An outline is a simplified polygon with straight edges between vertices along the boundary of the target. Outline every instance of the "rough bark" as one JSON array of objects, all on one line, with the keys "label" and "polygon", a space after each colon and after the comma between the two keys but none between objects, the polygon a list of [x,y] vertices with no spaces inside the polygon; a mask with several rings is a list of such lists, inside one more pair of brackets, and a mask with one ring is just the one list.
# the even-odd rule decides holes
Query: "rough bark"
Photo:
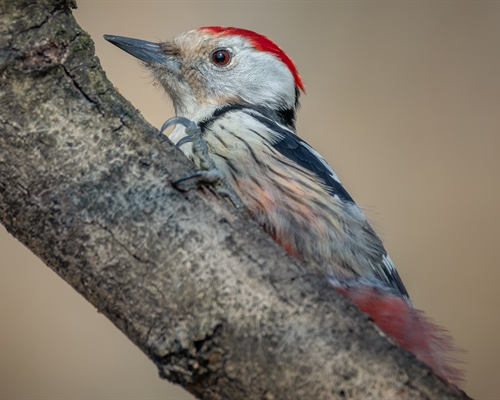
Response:
[{"label": "rough bark", "polygon": [[205,188],[179,192],[168,182],[192,172],[192,165],[117,92],[102,71],[90,38],[76,23],[69,8],[76,6],[71,0],[0,0],[0,222],[15,236],[114,323],[134,343],[158,366],[161,376],[179,384],[202,399],[462,399],[468,396],[450,387],[408,353],[393,344],[377,331],[366,317],[329,287],[322,278],[292,258],[246,217]]}]

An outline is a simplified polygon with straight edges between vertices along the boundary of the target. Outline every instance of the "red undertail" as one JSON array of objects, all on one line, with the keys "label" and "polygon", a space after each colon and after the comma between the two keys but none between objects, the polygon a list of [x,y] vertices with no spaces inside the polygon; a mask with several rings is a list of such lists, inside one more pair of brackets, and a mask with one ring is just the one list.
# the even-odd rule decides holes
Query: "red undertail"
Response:
[{"label": "red undertail", "polygon": [[458,350],[449,334],[443,329],[426,317],[422,311],[413,309],[403,298],[383,292],[373,287],[364,286],[354,289],[344,289],[336,288],[339,292],[349,299],[362,311],[368,314],[375,324],[402,347],[411,352],[421,361],[428,365],[439,376],[454,384],[457,384],[464,380],[463,371],[451,365],[458,361],[454,355]]}]

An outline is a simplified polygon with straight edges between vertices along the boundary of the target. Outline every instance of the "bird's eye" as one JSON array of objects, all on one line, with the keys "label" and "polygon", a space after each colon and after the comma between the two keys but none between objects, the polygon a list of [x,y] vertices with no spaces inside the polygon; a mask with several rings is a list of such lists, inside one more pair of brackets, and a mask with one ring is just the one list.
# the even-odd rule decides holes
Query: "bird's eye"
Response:
[{"label": "bird's eye", "polygon": [[217,49],[212,53],[211,58],[212,61],[215,65],[220,66],[225,66],[230,62],[231,58],[231,54],[227,50],[223,49]]}]

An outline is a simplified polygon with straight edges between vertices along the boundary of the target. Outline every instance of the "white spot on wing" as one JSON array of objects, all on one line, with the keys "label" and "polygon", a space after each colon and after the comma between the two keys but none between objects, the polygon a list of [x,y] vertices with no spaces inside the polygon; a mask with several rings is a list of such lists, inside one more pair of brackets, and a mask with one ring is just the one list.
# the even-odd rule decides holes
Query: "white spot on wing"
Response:
[{"label": "white spot on wing", "polygon": [[385,254],[382,259],[383,263],[388,270],[392,272],[392,271],[396,271],[396,269],[389,255]]},{"label": "white spot on wing", "polygon": [[[266,126],[261,122],[252,117],[251,114],[258,115],[267,119],[267,117],[256,111],[250,109],[244,113],[245,115],[243,116],[245,123],[248,128],[257,132],[264,135],[270,143],[274,145],[278,143],[284,139],[284,135],[271,129]],[[278,126],[292,135],[296,134],[289,129],[272,120],[269,120]]]},{"label": "white spot on wing", "polygon": [[312,153],[312,154],[316,156],[327,170],[330,176],[339,183],[341,183],[338,177],[331,167],[321,155],[314,149],[306,143],[302,141],[301,140],[300,144]]},{"label": "white spot on wing", "polygon": [[352,213],[352,215],[356,216],[361,220],[366,220],[366,218],[362,211],[361,210],[355,203],[351,203],[350,210]]}]

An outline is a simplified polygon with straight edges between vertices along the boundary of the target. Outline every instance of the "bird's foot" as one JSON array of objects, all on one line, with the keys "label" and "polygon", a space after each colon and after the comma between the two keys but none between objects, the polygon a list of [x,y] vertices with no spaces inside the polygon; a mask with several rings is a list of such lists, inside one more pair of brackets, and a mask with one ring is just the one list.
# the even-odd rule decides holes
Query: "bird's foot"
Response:
[{"label": "bird's foot", "polygon": [[177,124],[181,124],[186,128],[185,131],[193,143],[193,151],[197,156],[200,161],[200,170],[194,174],[180,178],[171,182],[175,187],[179,188],[179,184],[188,180],[195,179],[200,183],[204,183],[212,185],[219,194],[229,199],[235,207],[240,208],[244,205],[234,190],[227,182],[223,173],[217,169],[215,163],[209,153],[207,142],[203,137],[200,129],[198,125],[189,119],[182,117],[173,117],[166,121],[161,128],[161,134],[168,127]]}]

